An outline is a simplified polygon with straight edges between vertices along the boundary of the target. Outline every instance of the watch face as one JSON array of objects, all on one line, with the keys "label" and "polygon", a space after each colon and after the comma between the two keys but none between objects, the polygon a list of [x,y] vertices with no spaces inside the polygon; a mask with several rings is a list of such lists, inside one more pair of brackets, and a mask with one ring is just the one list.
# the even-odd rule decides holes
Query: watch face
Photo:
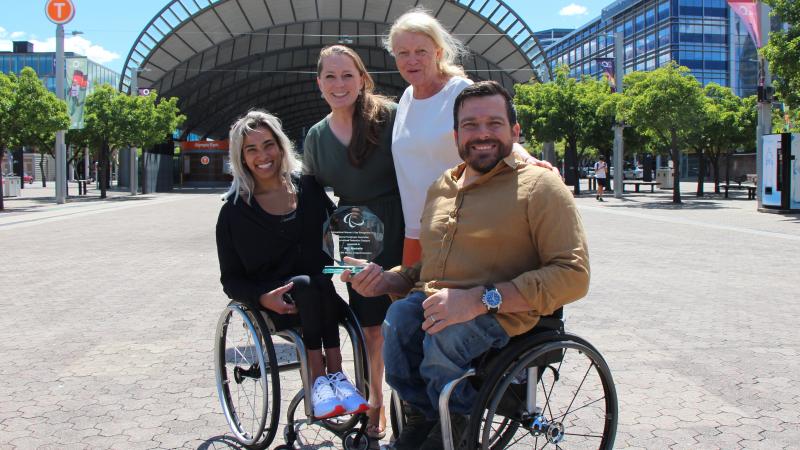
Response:
[{"label": "watch face", "polygon": [[485,293],[485,301],[488,307],[493,308],[499,307],[502,302],[501,294],[496,290],[490,290]]}]

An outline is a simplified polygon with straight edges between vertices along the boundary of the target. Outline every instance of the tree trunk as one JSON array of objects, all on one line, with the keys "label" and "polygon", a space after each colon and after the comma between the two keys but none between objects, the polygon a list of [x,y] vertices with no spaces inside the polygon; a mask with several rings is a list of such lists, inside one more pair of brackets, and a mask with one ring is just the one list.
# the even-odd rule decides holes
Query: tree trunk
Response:
[{"label": "tree trunk", "polygon": [[[4,154],[5,154],[5,150],[4,148],[0,148],[0,211],[4,210],[4,202],[3,183],[2,162]],[[23,180],[23,185],[24,183],[24,178]]]},{"label": "tree trunk", "polygon": [[678,142],[677,131],[673,130],[671,132],[671,147],[670,151],[673,164],[673,203],[678,204],[682,203],[681,199],[680,184],[680,150],[678,146]]},{"label": "tree trunk", "polygon": [[713,154],[713,156],[710,160],[714,174],[714,182],[715,186],[713,191],[718,194],[720,193],[720,184],[719,161],[719,150]]},{"label": "tree trunk", "polygon": [[706,165],[705,162],[705,153],[702,149],[698,149],[698,167],[697,186],[696,197],[704,197],[704,186]]},{"label": "tree trunk", "polygon": [[725,184],[730,184],[730,159],[731,153],[729,150],[726,154],[726,175]]},{"label": "tree trunk", "polygon": [[109,156],[108,153],[108,144],[106,140],[102,144],[100,152],[99,176],[100,180],[100,187],[101,191],[100,198],[102,199],[106,198],[107,194],[107,173],[106,168],[108,165]]},{"label": "tree trunk", "polygon": [[39,162],[41,177],[42,175],[42,187],[46,187],[46,175],[44,169],[44,154],[40,153],[39,152],[40,158]]},{"label": "tree trunk", "polygon": [[577,158],[577,138],[567,138],[567,145],[565,155],[565,180],[567,185],[573,184],[574,188],[574,193],[576,196],[580,194],[580,185],[579,170]]}]

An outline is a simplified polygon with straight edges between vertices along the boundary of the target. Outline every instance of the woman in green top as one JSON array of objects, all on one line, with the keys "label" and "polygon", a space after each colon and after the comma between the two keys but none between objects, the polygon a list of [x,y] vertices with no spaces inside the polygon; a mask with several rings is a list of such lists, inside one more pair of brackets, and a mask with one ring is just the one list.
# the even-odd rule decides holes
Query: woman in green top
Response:
[{"label": "woman in green top", "polygon": [[[331,45],[321,50],[317,68],[317,82],[324,98],[331,108],[331,113],[310,129],[304,143],[304,172],[313,175],[322,186],[332,187],[339,200],[339,206],[366,206],[380,218],[384,225],[384,249],[374,262],[387,269],[401,264],[404,229],[404,222],[391,149],[392,131],[396,105],[388,99],[373,93],[374,83],[357,53],[350,48],[340,45]],[[383,362],[381,325],[391,301],[387,296],[365,298],[353,290],[348,283],[349,302],[363,328],[370,365],[370,381],[369,398],[370,404],[368,433],[372,438],[384,437],[385,417],[382,407]]]}]

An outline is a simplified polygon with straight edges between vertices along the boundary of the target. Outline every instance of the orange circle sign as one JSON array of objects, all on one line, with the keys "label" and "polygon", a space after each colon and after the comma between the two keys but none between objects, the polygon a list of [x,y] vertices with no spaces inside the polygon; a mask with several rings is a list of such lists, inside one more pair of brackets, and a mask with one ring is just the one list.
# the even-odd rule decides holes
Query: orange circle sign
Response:
[{"label": "orange circle sign", "polygon": [[67,23],[72,20],[75,14],[75,8],[72,0],[47,0],[45,8],[47,18],[52,22],[59,25]]},{"label": "orange circle sign", "polygon": [[202,156],[200,160],[201,164],[204,165],[208,165],[210,162],[210,158],[207,156]]}]

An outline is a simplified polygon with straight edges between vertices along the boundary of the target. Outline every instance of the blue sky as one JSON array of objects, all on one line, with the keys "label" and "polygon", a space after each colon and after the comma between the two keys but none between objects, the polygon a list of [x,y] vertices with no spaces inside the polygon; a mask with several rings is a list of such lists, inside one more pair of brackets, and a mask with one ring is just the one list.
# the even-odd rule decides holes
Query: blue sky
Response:
[{"label": "blue sky", "polygon": [[[117,1],[101,0],[73,0],[76,7],[76,14],[73,20],[64,27],[67,33],[66,50],[84,54],[114,70],[121,71],[125,59],[134,41],[153,16],[167,4],[167,0],[139,0],[124,3],[133,4],[133,8],[124,8]],[[11,50],[11,40],[28,40],[34,42],[35,51],[54,51],[55,25],[47,20],[44,13],[45,0],[15,0],[10,8],[11,0],[3,0],[4,11],[0,19],[0,50]],[[582,25],[599,15],[601,9],[614,0],[506,0],[507,4],[519,14],[533,30],[552,28],[574,28]],[[85,33],[76,37],[68,34],[75,29]]]}]

